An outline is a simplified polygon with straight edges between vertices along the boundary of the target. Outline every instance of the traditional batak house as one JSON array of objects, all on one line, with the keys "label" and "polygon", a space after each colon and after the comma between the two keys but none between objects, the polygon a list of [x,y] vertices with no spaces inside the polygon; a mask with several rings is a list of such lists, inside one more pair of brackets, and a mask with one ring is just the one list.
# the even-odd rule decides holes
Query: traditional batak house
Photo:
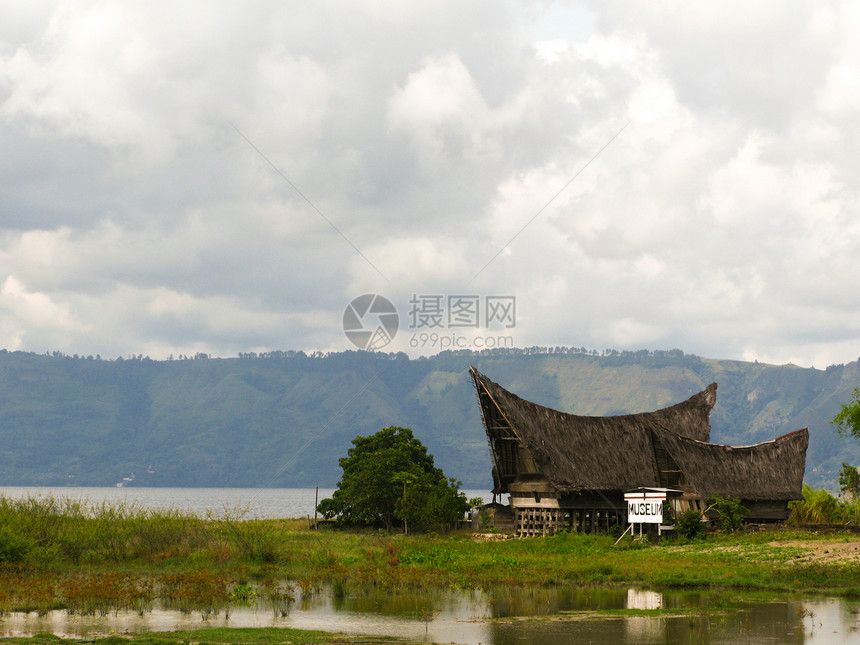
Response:
[{"label": "traditional batak house", "polygon": [[770,441],[750,446],[725,446],[710,443],[710,413],[716,401],[716,383],[683,402],[653,412],[603,417],[578,416],[549,409],[516,396],[477,371],[473,366],[471,370],[489,442],[493,465],[494,495],[508,493],[515,531],[522,536],[551,533],[563,529],[582,531],[606,530],[626,523],[625,491],[644,488],[663,488],[681,491],[669,503],[673,514],[692,508],[705,510],[705,500],[712,495],[739,498],[748,511],[747,522],[778,521],[788,518],[788,502],[800,498],[809,433],[805,428]]}]

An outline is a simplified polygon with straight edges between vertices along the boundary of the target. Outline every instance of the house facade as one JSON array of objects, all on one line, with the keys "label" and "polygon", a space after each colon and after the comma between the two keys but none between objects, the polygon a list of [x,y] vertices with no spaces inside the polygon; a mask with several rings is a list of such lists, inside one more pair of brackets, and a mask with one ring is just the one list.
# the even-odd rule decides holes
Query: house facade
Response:
[{"label": "house facade", "polygon": [[710,443],[710,413],[716,402],[717,384],[712,384],[686,401],[653,412],[603,417],[582,416],[563,413],[520,398],[472,368],[470,372],[475,386],[493,461],[494,494],[508,493],[515,531],[522,536],[551,533],[563,529],[582,531],[608,530],[627,521],[623,491],[646,487],[675,489],[682,493],[671,500],[671,514],[692,508],[705,510],[705,500],[712,495],[739,498],[748,510],[748,522],[781,521],[789,517],[788,501],[800,499],[809,432],[805,429],[753,446],[726,446]]}]

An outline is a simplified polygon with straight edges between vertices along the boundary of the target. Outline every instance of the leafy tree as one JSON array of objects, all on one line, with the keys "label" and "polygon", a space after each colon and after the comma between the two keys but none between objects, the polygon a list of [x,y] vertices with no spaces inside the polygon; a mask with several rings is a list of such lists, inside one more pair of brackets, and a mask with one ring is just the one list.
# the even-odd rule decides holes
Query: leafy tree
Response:
[{"label": "leafy tree", "polygon": [[720,528],[726,532],[733,532],[741,528],[748,509],[742,505],[739,499],[735,498],[727,498],[719,496],[712,496],[707,500],[710,505],[718,514],[717,522]]},{"label": "leafy tree", "polygon": [[461,519],[469,507],[464,494],[459,491],[460,482],[453,478],[446,479],[443,477],[437,480],[433,476],[425,474],[412,480],[405,488],[402,496],[395,505],[395,515],[411,531],[425,531],[441,525],[451,525]]},{"label": "leafy tree", "polygon": [[856,498],[860,492],[860,473],[857,468],[847,463],[843,462],[838,481],[841,491],[847,493]]},{"label": "leafy tree", "polygon": [[459,481],[446,478],[441,470],[435,467],[433,458],[422,443],[414,437],[411,429],[391,426],[368,437],[360,436],[354,439],[346,457],[339,460],[343,475],[332,497],[324,500],[318,505],[318,511],[326,518],[336,518],[339,523],[350,525],[381,526],[390,530],[397,520],[412,530],[422,530],[451,523],[462,517],[468,507],[465,495],[459,492]]},{"label": "leafy tree", "polygon": [[855,525],[858,521],[858,497],[860,497],[860,471],[855,467],[847,463],[843,462],[838,481],[841,491],[850,495],[849,507],[853,512]]},{"label": "leafy tree", "polygon": [[855,439],[860,440],[860,388],[855,387],[852,394],[851,400],[847,403],[843,404],[839,412],[833,418],[830,423],[835,426],[838,432],[841,436],[852,435]]}]

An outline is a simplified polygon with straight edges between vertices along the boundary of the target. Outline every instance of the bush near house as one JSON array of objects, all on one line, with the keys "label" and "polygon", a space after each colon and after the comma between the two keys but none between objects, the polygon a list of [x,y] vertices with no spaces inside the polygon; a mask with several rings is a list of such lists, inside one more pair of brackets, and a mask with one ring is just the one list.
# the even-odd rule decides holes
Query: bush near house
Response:
[{"label": "bush near house", "polygon": [[707,499],[707,503],[717,514],[717,526],[725,532],[733,532],[742,528],[748,509],[742,505],[739,499],[719,496],[712,496]]}]

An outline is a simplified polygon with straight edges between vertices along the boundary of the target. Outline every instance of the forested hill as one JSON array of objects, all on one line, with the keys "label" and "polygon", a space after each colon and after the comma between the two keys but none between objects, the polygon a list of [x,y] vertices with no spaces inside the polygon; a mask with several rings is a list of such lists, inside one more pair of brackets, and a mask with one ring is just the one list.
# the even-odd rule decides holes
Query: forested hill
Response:
[{"label": "forested hill", "polygon": [[111,486],[128,478],[127,486],[287,487],[335,485],[340,473],[337,460],[346,454],[352,438],[393,424],[412,428],[435,456],[438,465],[469,488],[489,488],[491,479],[488,449],[468,368],[471,364],[521,397],[558,409],[588,416],[647,411],[682,401],[715,380],[719,384],[717,405],[712,416],[712,441],[740,445],[764,441],[808,425],[810,433],[806,480],[813,485],[834,488],[841,461],[860,463],[860,452],[854,439],[840,440],[828,422],[860,381],[858,362],[820,370],[701,358],[679,352],[604,352],[604,356],[575,349],[536,350],[446,353],[410,361],[406,356],[349,352],[314,357],[288,351],[226,359],[198,357],[192,360],[101,360],[0,351],[0,485],[50,485]]}]

